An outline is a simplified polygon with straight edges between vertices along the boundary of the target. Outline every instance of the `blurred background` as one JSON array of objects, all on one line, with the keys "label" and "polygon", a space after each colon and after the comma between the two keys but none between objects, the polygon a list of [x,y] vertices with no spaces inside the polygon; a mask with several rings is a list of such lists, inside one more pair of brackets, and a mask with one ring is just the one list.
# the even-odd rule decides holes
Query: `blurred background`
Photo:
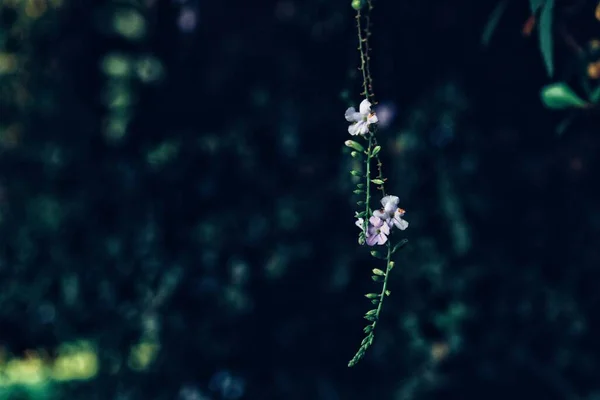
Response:
[{"label": "blurred background", "polygon": [[[370,307],[363,294],[374,290],[369,270],[380,266],[357,242],[353,188],[345,109],[361,102],[355,15],[349,0],[271,0],[259,1],[181,0],[0,0],[0,399],[230,400],[489,399],[600,400],[600,268],[599,112],[594,105],[556,110],[545,107],[539,92],[545,85],[564,80],[582,98],[600,82],[600,11],[595,0],[556,0],[553,5],[554,75],[549,78],[535,27],[538,15],[525,1],[373,1],[371,69],[381,128],[378,133],[389,191],[399,196],[410,226],[405,232],[410,244],[399,253],[373,346],[358,367],[346,367],[362,339],[363,315]],[[499,16],[492,36],[485,28],[493,15]]]}]

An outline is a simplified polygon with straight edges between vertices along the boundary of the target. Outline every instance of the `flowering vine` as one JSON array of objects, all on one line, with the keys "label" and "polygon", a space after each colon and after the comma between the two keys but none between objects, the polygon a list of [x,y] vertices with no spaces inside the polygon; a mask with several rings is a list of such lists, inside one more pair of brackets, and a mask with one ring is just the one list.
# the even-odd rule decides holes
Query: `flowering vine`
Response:
[{"label": "flowering vine", "polygon": [[[378,118],[372,107],[375,103],[370,68],[369,44],[370,28],[370,13],[373,9],[372,0],[352,0],[352,6],[356,12],[360,59],[360,70],[362,74],[363,99],[360,104],[358,111],[352,106],[345,111],[345,118],[349,123],[348,132],[355,140],[346,140],[345,145],[352,149],[351,156],[363,160],[365,166],[363,171],[354,170],[350,172],[353,176],[362,178],[362,182],[357,183],[354,193],[365,197],[356,204],[362,208],[355,213],[356,225],[360,228],[358,244],[375,248],[370,253],[373,257],[385,261],[385,269],[373,268],[373,281],[382,283],[380,293],[369,293],[365,295],[376,307],[365,314],[364,318],[370,322],[364,329],[366,335],[354,357],[348,363],[349,367],[356,365],[364,356],[365,352],[373,343],[375,330],[380,316],[384,298],[390,295],[388,287],[388,277],[394,266],[392,255],[407,243],[406,239],[398,240],[395,232],[405,230],[409,223],[403,219],[405,212],[399,205],[399,197],[386,194],[384,186],[387,179],[383,175],[382,165],[380,157],[381,148],[376,137]],[[380,208],[373,211],[370,207],[372,200],[372,186],[381,193]],[[373,163],[377,168],[376,172],[371,169]],[[384,247],[384,251],[376,249],[380,246]],[[366,10],[363,16],[362,9]]]}]

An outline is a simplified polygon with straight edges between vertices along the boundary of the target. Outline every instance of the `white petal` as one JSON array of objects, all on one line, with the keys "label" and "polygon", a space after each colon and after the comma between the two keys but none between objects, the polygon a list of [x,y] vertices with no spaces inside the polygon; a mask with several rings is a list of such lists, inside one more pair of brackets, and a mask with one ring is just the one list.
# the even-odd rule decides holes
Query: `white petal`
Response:
[{"label": "white petal", "polygon": [[401,218],[394,218],[393,223],[394,221],[394,224],[398,229],[403,230],[407,229],[407,228],[409,224],[407,221]]},{"label": "white petal", "polygon": [[357,112],[356,111],[354,107],[351,107],[346,110],[345,115],[346,120],[350,122],[357,122],[361,120],[362,120],[362,116]]},{"label": "white petal", "polygon": [[358,133],[362,135],[365,135],[369,133],[369,127],[366,121],[361,121],[356,123]]},{"label": "white petal", "polygon": [[378,123],[378,118],[376,114],[375,113],[371,113],[368,117],[367,119],[367,123],[369,124],[373,124]]},{"label": "white petal", "polygon": [[367,116],[371,111],[371,103],[366,99],[360,103],[359,110],[360,114],[364,115],[362,116]]},{"label": "white petal", "polygon": [[389,235],[390,231],[389,229],[389,225],[387,224],[383,224],[383,225],[380,229],[380,231],[387,235]]},{"label": "white petal", "polygon": [[385,212],[390,213],[394,213],[398,207],[399,200],[400,199],[396,196],[389,195],[384,197],[381,200],[381,204],[383,205]]},{"label": "white petal", "polygon": [[355,225],[359,227],[360,229],[364,231],[364,222],[363,218],[360,218],[356,220]]},{"label": "white petal", "polygon": [[387,215],[381,210],[376,210],[373,212],[373,216],[374,216],[381,219],[386,219]]},{"label": "white petal", "polygon": [[360,133],[358,129],[359,127],[358,123],[356,123],[349,126],[348,129],[349,134],[354,136],[355,135],[359,135]]}]

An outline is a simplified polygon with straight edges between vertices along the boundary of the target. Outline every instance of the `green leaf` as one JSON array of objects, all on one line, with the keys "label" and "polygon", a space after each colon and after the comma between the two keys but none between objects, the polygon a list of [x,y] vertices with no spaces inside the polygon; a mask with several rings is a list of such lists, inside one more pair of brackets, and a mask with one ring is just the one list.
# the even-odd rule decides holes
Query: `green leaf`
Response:
[{"label": "green leaf", "polygon": [[365,315],[375,315],[377,314],[377,310],[375,309],[371,309],[373,310],[369,310]]},{"label": "green leaf", "polygon": [[381,269],[374,268],[372,271],[374,275],[382,276],[386,276],[385,275],[384,271],[380,270]]},{"label": "green leaf", "polygon": [[529,1],[530,5],[531,14],[535,14],[536,12],[544,2],[544,0],[531,0]]},{"label": "green leaf", "polygon": [[353,170],[349,172],[351,173],[350,174],[354,176],[362,176],[362,175],[359,171]]},{"label": "green leaf", "polygon": [[360,144],[359,143],[352,140],[346,140],[344,144],[348,147],[360,152],[364,152],[364,147]]},{"label": "green leaf", "polygon": [[374,147],[371,153],[372,158],[373,157],[377,156],[377,155],[381,150],[381,145],[380,147],[379,145]]},{"label": "green leaf", "polygon": [[364,191],[359,189],[355,190],[352,192],[355,194],[360,194],[364,193]]},{"label": "green leaf", "polygon": [[373,327],[372,325],[368,325],[363,329],[364,333],[368,333],[367,334],[373,331]]},{"label": "green leaf", "polygon": [[553,57],[553,50],[552,31],[554,0],[546,0],[542,7],[539,23],[539,33],[540,47],[547,71],[549,77],[552,77],[554,72]]},{"label": "green leaf", "polygon": [[545,106],[551,109],[562,109],[575,107],[579,107],[579,108],[587,106],[587,103],[582,99],[564,82],[560,82],[558,83],[551,84],[542,88],[541,95],[542,100]]},{"label": "green leaf", "polygon": [[358,201],[356,204],[360,206],[364,205],[366,203],[363,201]]},{"label": "green leaf", "polygon": [[379,304],[380,300],[378,299],[373,299],[372,298],[371,303],[375,305]]},{"label": "green leaf", "polygon": [[372,322],[376,320],[376,317],[372,315],[366,315],[363,317],[367,320]]},{"label": "green leaf", "polygon": [[394,246],[392,250],[392,254],[396,252],[398,250],[405,246],[408,242],[408,240],[406,239],[404,239],[402,240]]},{"label": "green leaf", "polygon": [[382,282],[384,278],[380,276],[374,275],[371,277],[374,282]]},{"label": "green leaf", "polygon": [[364,218],[364,217],[366,214],[366,212],[364,211],[360,212],[355,212],[355,217],[358,218]]},{"label": "green leaf", "polygon": [[372,179],[371,182],[375,184],[380,185],[384,184],[384,181],[380,179]]},{"label": "green leaf", "polygon": [[600,85],[593,90],[589,97],[590,102],[596,104],[600,103]]},{"label": "green leaf", "polygon": [[381,259],[385,259],[387,258],[386,254],[380,251],[372,250],[370,253],[373,257]]},{"label": "green leaf", "polygon": [[369,299],[374,299],[379,297],[381,295],[374,293],[369,293],[364,296],[368,298]]},{"label": "green leaf", "polygon": [[364,188],[365,185],[362,183],[358,183],[356,186],[359,188]]},{"label": "green leaf", "polygon": [[482,35],[481,42],[482,46],[488,46],[492,36],[496,29],[501,18],[505,11],[508,4],[508,0],[503,0],[495,7],[486,25]]}]

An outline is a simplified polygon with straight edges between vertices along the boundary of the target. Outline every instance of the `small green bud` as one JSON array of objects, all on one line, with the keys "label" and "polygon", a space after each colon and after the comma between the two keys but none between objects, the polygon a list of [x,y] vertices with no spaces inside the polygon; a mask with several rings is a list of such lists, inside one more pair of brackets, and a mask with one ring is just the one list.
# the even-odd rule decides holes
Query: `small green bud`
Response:
[{"label": "small green bud", "polygon": [[349,172],[352,174],[350,175],[357,176],[362,176],[362,175],[359,171],[353,170]]},{"label": "small green bud", "polygon": [[381,146],[375,146],[372,151],[371,154],[372,157],[374,157],[378,155],[378,154],[381,150]]},{"label": "small green bud", "polygon": [[378,295],[380,294],[372,293],[368,293],[370,294],[366,294],[365,297],[367,297],[369,299],[374,299],[380,296]]},{"label": "small green bud", "polygon": [[359,189],[355,190],[352,192],[355,194],[360,194],[364,193],[364,191]]},{"label": "small green bud", "polygon": [[359,10],[362,8],[363,4],[362,0],[352,0],[352,8],[358,11]]},{"label": "small green bud", "polygon": [[357,151],[353,151],[352,150],[351,155],[353,158],[357,158],[360,157],[360,153],[356,152]]},{"label": "small green bud", "polygon": [[347,140],[345,143],[346,146],[351,148],[357,151],[362,152],[365,150],[364,147],[357,142],[351,140]]},{"label": "small green bud", "polygon": [[374,275],[383,276],[385,276],[385,273],[381,270],[376,268],[375,267],[372,271]]},{"label": "small green bud", "polygon": [[395,265],[394,261],[390,261],[389,266],[389,270],[393,269]]},{"label": "small green bud", "polygon": [[371,182],[375,184],[380,185],[384,184],[384,181],[380,179],[372,179]]},{"label": "small green bud", "polygon": [[391,293],[391,291],[390,290],[386,290],[385,293],[388,297]]}]

